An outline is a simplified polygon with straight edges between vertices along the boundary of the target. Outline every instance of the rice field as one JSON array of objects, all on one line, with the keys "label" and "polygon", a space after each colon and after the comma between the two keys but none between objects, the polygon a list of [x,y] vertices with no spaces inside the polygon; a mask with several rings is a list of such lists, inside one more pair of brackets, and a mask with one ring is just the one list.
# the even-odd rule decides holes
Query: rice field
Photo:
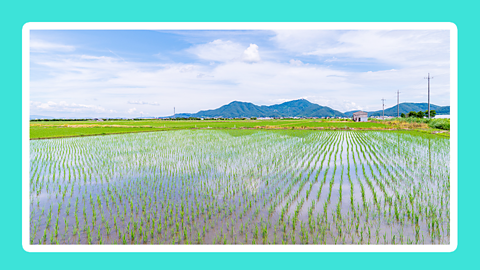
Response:
[{"label": "rice field", "polygon": [[251,131],[180,130],[172,131],[30,141],[30,243],[35,245],[66,244],[265,244],[363,245],[370,244],[389,245],[450,244],[450,144],[448,139],[404,133],[380,131]]}]

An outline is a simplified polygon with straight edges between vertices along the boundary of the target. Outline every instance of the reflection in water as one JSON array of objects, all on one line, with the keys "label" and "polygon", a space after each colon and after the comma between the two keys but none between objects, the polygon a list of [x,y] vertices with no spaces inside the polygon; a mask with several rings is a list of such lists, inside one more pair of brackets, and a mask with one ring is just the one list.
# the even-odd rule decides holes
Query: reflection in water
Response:
[{"label": "reflection in water", "polygon": [[106,244],[188,244],[251,243],[264,244],[298,243],[311,244],[416,244],[425,243],[442,244],[449,243],[449,140],[442,138],[426,138],[395,132],[314,131],[298,133],[264,131],[246,134],[199,130],[201,131],[177,131],[35,141],[31,141],[31,182],[30,187],[31,211],[31,242],[37,244]]},{"label": "reflection in water", "polygon": [[428,146],[429,162],[429,170],[430,180],[432,180],[432,167],[431,152],[431,138],[428,138]]}]

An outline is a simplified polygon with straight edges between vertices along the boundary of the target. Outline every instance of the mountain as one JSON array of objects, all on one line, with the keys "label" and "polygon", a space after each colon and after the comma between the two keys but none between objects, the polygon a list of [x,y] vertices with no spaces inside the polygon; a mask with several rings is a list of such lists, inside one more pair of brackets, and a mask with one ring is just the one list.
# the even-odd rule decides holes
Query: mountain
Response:
[{"label": "mountain", "polygon": [[312,103],[304,99],[300,99],[269,106],[262,105],[260,106],[247,102],[234,101],[226,105],[224,105],[219,108],[212,110],[203,110],[193,114],[183,113],[176,114],[175,117],[185,117],[212,118],[219,117],[223,118],[258,117],[345,117],[345,114],[327,107]]},{"label": "mountain", "polygon": [[[419,112],[417,111],[426,111],[428,108],[428,103],[400,103],[399,109],[399,113],[407,114],[411,111]],[[450,114],[450,106],[441,106],[430,104],[430,109],[435,110],[437,115],[446,115]],[[396,105],[385,110],[385,116],[397,116],[397,107]],[[382,109],[377,111],[371,111],[367,112],[369,117],[372,116],[382,116]],[[349,117],[350,117],[356,112],[360,110],[355,110],[344,113]]]}]

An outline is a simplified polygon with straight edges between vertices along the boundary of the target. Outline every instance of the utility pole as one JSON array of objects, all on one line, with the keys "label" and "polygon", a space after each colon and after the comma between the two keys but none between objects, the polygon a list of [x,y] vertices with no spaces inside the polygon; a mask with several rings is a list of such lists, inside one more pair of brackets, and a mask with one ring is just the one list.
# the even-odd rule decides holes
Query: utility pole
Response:
[{"label": "utility pole", "polygon": [[382,102],[383,106],[382,104],[383,109],[383,113],[382,120],[384,120],[384,102],[387,100],[383,98],[382,97]]},{"label": "utility pole", "polygon": [[428,81],[428,117],[430,120],[430,79],[434,79],[433,78],[432,76],[431,78],[428,72],[428,76],[423,79],[427,79]]},{"label": "utility pole", "polygon": [[174,120],[175,118],[175,106],[174,108]]},{"label": "utility pole", "polygon": [[400,93],[398,89],[397,91],[397,118],[401,117],[400,116],[399,111],[399,93]]}]

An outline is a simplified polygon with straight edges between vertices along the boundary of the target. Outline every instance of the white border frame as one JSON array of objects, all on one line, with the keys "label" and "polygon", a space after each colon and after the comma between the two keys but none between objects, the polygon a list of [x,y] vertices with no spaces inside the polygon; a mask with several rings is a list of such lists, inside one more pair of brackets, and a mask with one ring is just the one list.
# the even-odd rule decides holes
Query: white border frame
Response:
[{"label": "white border frame", "polygon": [[[109,22],[105,23],[91,22],[34,22],[24,24],[22,31],[22,191],[22,245],[25,251],[30,252],[452,252],[456,250],[458,242],[458,170],[457,166],[458,156],[457,142],[458,138],[458,110],[457,106],[458,76],[458,43],[458,31],[455,24],[447,22],[419,22],[398,23],[394,22],[383,23],[360,22],[345,23],[313,22],[192,22],[161,22],[157,23],[145,22]],[[276,30],[274,29],[293,30],[450,30],[450,107],[451,122],[450,141],[450,161],[451,179],[450,202],[450,245],[445,245],[30,245],[29,238],[30,229],[29,224],[29,191],[30,151],[29,129],[30,101],[30,30]]]}]

